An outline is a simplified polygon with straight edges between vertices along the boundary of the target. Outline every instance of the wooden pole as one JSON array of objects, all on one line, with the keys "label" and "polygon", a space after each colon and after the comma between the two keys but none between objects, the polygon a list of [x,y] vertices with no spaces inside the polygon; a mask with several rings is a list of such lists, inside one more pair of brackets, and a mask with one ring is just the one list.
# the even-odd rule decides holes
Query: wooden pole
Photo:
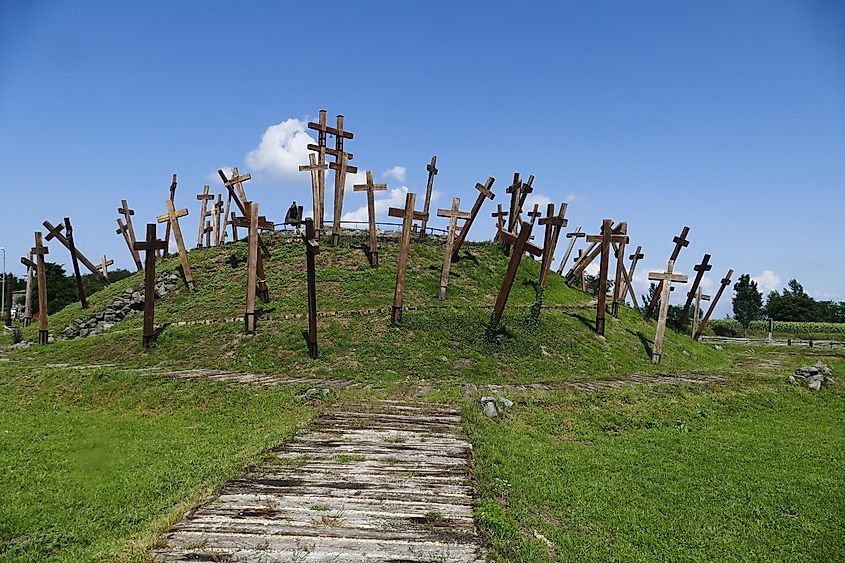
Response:
[{"label": "wooden pole", "polygon": [[582,233],[582,227],[578,226],[574,232],[566,234],[566,237],[570,239],[567,249],[557,271],[558,275],[562,275],[564,269],[575,246],[577,239],[586,236],[586,233]]},{"label": "wooden pole", "polygon": [[542,252],[539,248],[531,244],[529,240],[531,233],[533,227],[530,222],[522,222],[518,235],[509,232],[501,231],[499,236],[505,243],[513,246],[513,249],[502,285],[498,293],[491,322],[491,329],[495,330],[502,318],[505,306],[507,301],[519,267],[523,253],[527,251],[536,256],[540,256]]},{"label": "wooden pole", "polygon": [[38,285],[39,305],[39,344],[47,344],[49,340],[48,321],[48,313],[49,307],[47,299],[46,274],[46,269],[44,255],[49,253],[49,249],[42,244],[42,233],[39,231],[35,231],[35,246],[31,249],[30,254],[36,256]]},{"label": "wooden pole", "polygon": [[638,245],[634,253],[629,256],[631,263],[628,273],[628,278],[629,282],[623,290],[620,299],[623,303],[629,290],[631,294],[634,305],[638,308],[637,305],[636,296],[633,287],[632,282],[638,261],[642,259],[644,256],[641,251],[642,249],[641,245]]},{"label": "wooden pole", "polygon": [[[604,218],[600,235],[587,235],[586,241],[598,244],[596,251],[600,254],[599,283],[597,299],[596,322],[596,333],[603,337],[605,333],[606,315],[607,286],[609,263],[609,259],[612,243],[615,242],[627,241],[627,237],[623,232],[623,224],[618,225],[614,229],[612,220]],[[581,270],[582,276],[586,265]]]},{"label": "wooden pole", "polygon": [[106,255],[101,255],[101,263],[99,269],[108,280],[109,275],[108,272],[108,267],[114,264],[114,260],[108,260]]},{"label": "wooden pole", "polygon": [[245,202],[245,206],[248,210],[249,224],[248,254],[247,269],[247,282],[246,311],[244,316],[245,328],[246,334],[254,334],[256,329],[256,317],[255,310],[256,288],[258,253],[258,218],[259,206],[257,202]]},{"label": "wooden pole", "polygon": [[[164,254],[166,257],[169,253],[170,248],[169,246],[170,240],[171,226],[169,223],[166,225]],[[172,176],[172,181],[170,187],[170,191],[169,198],[172,203],[175,198],[175,193],[177,185],[177,174],[174,173]]]},{"label": "wooden pole", "polygon": [[460,198],[453,197],[451,209],[437,209],[437,215],[441,217],[449,217],[449,222],[444,251],[444,262],[442,266],[438,299],[445,300],[447,290],[450,268],[453,246],[457,232],[460,228],[457,223],[458,219],[468,219],[471,214],[459,211],[460,202]]},{"label": "wooden pole", "polygon": [[[680,235],[681,236],[674,237],[673,241],[675,245],[671,254],[670,259],[673,263],[676,261],[681,249],[689,245],[689,240],[686,238],[690,229],[688,226],[684,226]],[[654,312],[656,301],[662,292],[662,282],[660,282],[654,294],[650,303],[644,305],[644,319],[649,320]]]},{"label": "wooden pole", "polygon": [[694,336],[694,340],[698,340],[705,329],[714,310],[725,289],[731,282],[731,280],[734,270],[730,269],[722,280],[720,287],[715,296],[711,301],[711,303]]},{"label": "wooden pole", "polygon": [[71,249],[68,239],[60,232],[64,229],[64,225],[53,226],[49,221],[44,221],[43,225],[48,229],[49,233],[46,238],[48,241],[55,238],[67,248],[71,253],[77,257],[79,261],[83,263],[90,272],[105,286],[109,285],[109,280],[104,277],[102,273],[98,271],[97,267],[89,260],[76,248]]},{"label": "wooden pole", "polygon": [[23,322],[23,326],[26,327],[31,324],[32,316],[32,276],[35,265],[32,260],[33,255],[30,251],[27,258],[22,258],[21,261],[27,268],[26,274],[25,301],[24,315]]},{"label": "wooden pole", "polygon": [[457,239],[455,243],[452,255],[452,261],[457,261],[459,252],[474,221],[485,199],[493,200],[495,196],[491,190],[493,184],[495,179],[489,176],[485,184],[477,183],[475,187],[479,192],[470,212],[470,216],[463,224]]},{"label": "wooden pole", "polygon": [[677,326],[680,330],[686,321],[691,305],[705,273],[713,268],[709,263],[711,256],[710,254],[705,254],[702,261],[693,268],[697,272],[687,297],[684,307],[677,321]]},{"label": "wooden pole", "polygon": [[371,267],[375,268],[379,266],[378,257],[377,235],[376,222],[376,216],[374,196],[374,191],[387,190],[387,184],[375,184],[373,180],[373,173],[369,169],[366,173],[366,183],[352,186],[354,191],[367,191],[368,218],[369,222],[369,250],[368,259]]},{"label": "wooden pole", "polygon": [[550,202],[547,206],[547,213],[546,217],[540,220],[540,224],[545,226],[543,251],[541,265],[541,271],[539,283],[540,287],[545,289],[553,260],[556,247],[562,228],[568,225],[568,220],[564,217],[568,208],[568,203],[562,203],[558,214],[554,215],[554,204]]},{"label": "wooden pole", "polygon": [[[204,231],[208,205],[208,201],[214,199],[214,195],[209,193],[209,186],[204,184],[202,193],[196,196],[197,200],[201,201],[201,207],[198,224],[199,223],[197,244],[197,248],[202,247],[202,242]],[[227,204],[228,206],[228,199]]]},{"label": "wooden pole", "polygon": [[78,296],[82,309],[87,309],[88,306],[86,297],[85,290],[80,272],[79,265],[74,242],[72,225],[69,217],[64,217],[65,235],[67,242],[67,247],[70,252]]},{"label": "wooden pole", "polygon": [[325,170],[329,168],[325,161],[325,153],[323,150],[321,162],[318,162],[318,154],[313,153],[309,153],[309,165],[299,165],[299,171],[309,171],[311,174],[313,209],[313,214],[315,221],[315,227],[318,237],[323,216],[322,211],[323,197],[321,191],[322,186],[321,177],[324,181]]},{"label": "wooden pole", "polygon": [[[433,155],[430,162],[426,167],[428,174],[427,184],[425,198],[423,208],[423,213],[427,215],[429,214],[431,198],[433,189],[434,176],[436,176],[438,172],[436,165],[437,156]],[[426,231],[428,219],[424,219],[421,223],[420,230],[419,239],[422,240],[426,237]]]},{"label": "wooden pole", "polygon": [[189,215],[186,208],[176,211],[172,200],[169,199],[165,201],[167,213],[157,217],[157,222],[161,223],[166,222],[172,232],[175,240],[186,283],[189,290],[193,292],[194,286],[194,282],[191,269],[179,223],[179,218]]},{"label": "wooden pole", "polygon": [[695,300],[694,313],[692,321],[692,329],[691,336],[694,338],[697,332],[701,310],[701,301],[711,301],[711,296],[702,293],[701,287],[698,287]]},{"label": "wooden pole", "polygon": [[415,219],[420,220],[424,218],[425,214],[414,211],[416,194],[409,192],[406,195],[405,209],[395,208],[389,208],[389,215],[395,217],[403,217],[403,223],[401,243],[397,266],[397,272],[391,319],[393,325],[399,324],[402,319],[405,278],[413,222]]},{"label": "wooden pole", "polygon": [[648,279],[654,281],[662,281],[660,299],[660,305],[652,357],[653,363],[659,364],[661,360],[667,319],[672,282],[678,282],[685,283],[689,280],[687,276],[673,273],[674,262],[670,259],[667,264],[667,268],[665,272],[654,272],[650,273]]},{"label": "wooden pole", "polygon": [[625,265],[624,263],[627,238],[627,222],[621,222],[620,225],[622,234],[626,235],[624,239],[618,242],[615,249],[616,264],[616,268],[611,309],[611,313],[614,318],[618,318],[618,312],[620,297],[625,280]]},{"label": "wooden pole", "polygon": [[128,202],[125,199],[121,201],[121,206],[116,211],[124,216],[125,227],[118,218],[118,224],[120,228],[118,234],[122,233],[128,240],[128,245],[138,271],[142,271],[142,264],[139,253],[135,249],[135,244],[136,240],[134,228],[132,221],[132,216],[135,212],[128,206]]},{"label": "wooden pole", "polygon": [[147,223],[146,228],[146,239],[142,242],[135,241],[134,248],[138,251],[145,250],[144,274],[145,272],[143,337],[142,343],[145,348],[150,348],[155,338],[154,314],[155,308],[155,285],[156,275],[155,270],[156,254],[167,246],[164,240],[157,239],[157,229],[155,223]]},{"label": "wooden pole", "polygon": [[304,240],[306,251],[307,281],[308,315],[308,331],[306,335],[309,355],[310,358],[314,359],[318,357],[317,334],[316,288],[315,257],[320,251],[315,231],[314,220],[310,218],[306,218]]}]

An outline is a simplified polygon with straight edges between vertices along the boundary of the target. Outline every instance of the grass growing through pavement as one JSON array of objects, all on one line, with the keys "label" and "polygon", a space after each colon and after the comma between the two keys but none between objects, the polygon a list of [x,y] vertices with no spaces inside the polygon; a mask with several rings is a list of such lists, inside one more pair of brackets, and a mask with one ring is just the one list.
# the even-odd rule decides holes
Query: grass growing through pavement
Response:
[{"label": "grass growing through pavement", "polygon": [[465,410],[474,450],[479,499],[476,520],[491,541],[495,561],[619,560],[624,561],[683,560],[757,560],[832,561],[845,559],[845,481],[842,477],[845,442],[845,404],[841,387],[826,388],[816,394],[786,385],[780,377],[777,383],[761,383],[701,389],[639,387],[609,392],[582,394],[560,392],[528,396],[500,420],[486,419],[475,405]]},{"label": "grass growing through pavement", "polygon": [[295,388],[267,390],[198,381],[176,381],[147,373],[110,370],[64,370],[22,371],[6,366],[0,370],[0,561],[32,561],[145,560],[145,548],[175,519],[221,484],[261,458],[261,453],[287,439],[310,418],[311,410],[294,398]]}]

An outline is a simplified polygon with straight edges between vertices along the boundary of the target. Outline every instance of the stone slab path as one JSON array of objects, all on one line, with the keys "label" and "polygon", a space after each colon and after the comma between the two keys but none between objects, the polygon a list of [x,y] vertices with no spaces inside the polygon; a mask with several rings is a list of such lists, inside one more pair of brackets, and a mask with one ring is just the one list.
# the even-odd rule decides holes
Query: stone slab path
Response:
[{"label": "stone slab path", "polygon": [[223,487],[211,500],[194,509],[169,530],[152,556],[158,561],[343,562],[484,562],[473,520],[473,492],[469,477],[471,446],[462,432],[459,412],[451,406],[382,401],[364,405],[345,405],[320,417],[312,430],[273,452],[271,457]]}]

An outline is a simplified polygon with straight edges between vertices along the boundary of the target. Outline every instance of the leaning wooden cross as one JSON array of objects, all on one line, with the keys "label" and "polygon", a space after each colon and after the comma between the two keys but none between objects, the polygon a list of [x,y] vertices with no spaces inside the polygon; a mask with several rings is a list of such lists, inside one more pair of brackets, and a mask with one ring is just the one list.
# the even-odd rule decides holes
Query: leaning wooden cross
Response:
[{"label": "leaning wooden cross", "polygon": [[696,295],[705,272],[709,271],[713,268],[709,263],[711,256],[710,254],[705,254],[701,263],[695,266],[696,275],[687,297],[684,307],[677,321],[677,327],[682,328],[688,316],[692,302]]},{"label": "leaning wooden cross", "polygon": [[146,226],[146,239],[142,241],[136,241],[134,245],[135,251],[145,251],[144,273],[145,273],[144,301],[143,346],[146,348],[150,347],[155,337],[154,316],[155,302],[155,283],[156,279],[155,268],[156,256],[158,252],[166,247],[165,241],[157,238],[157,225],[149,222]]},{"label": "leaning wooden cross", "polygon": [[[245,202],[244,207],[246,211],[244,216],[232,218],[233,227],[239,227],[248,229],[248,248],[252,243],[252,239],[256,239],[256,242],[260,247],[263,243],[260,236],[260,230],[274,230],[274,224],[262,216],[258,216],[255,233],[252,232],[251,205],[259,206],[257,203]],[[257,296],[265,303],[269,302],[269,289],[267,285],[264,266],[264,256],[259,252],[254,263],[255,275],[255,281],[257,284]],[[248,268],[250,268],[249,261]]]},{"label": "leaning wooden cross", "polygon": [[[673,238],[675,245],[669,259],[670,261],[675,262],[681,250],[685,247],[689,245],[689,240],[686,238],[690,229],[688,226],[684,226],[680,235]],[[656,303],[661,293],[662,293],[663,283],[660,282],[651,300],[648,304],[644,304],[644,319],[649,320],[652,316],[656,307]]]},{"label": "leaning wooden cross", "polygon": [[710,301],[712,296],[702,293],[702,288],[698,286],[696,293],[695,299],[694,312],[692,322],[692,332],[691,334],[694,338],[697,332],[700,319],[701,311],[701,301]]},{"label": "leaning wooden cross", "polygon": [[495,330],[500,322],[524,252],[528,252],[534,256],[539,256],[543,253],[541,249],[529,242],[533,226],[528,222],[523,222],[517,234],[502,230],[500,234],[500,240],[513,247],[509,262],[502,285],[499,291],[491,320],[490,330]]},{"label": "leaning wooden cross", "polygon": [[471,208],[470,215],[463,224],[454,246],[451,259],[455,262],[458,258],[459,252],[474,221],[485,199],[493,200],[496,196],[491,190],[493,184],[495,180],[493,177],[489,177],[484,184],[477,183],[475,187],[479,192],[475,202]]},{"label": "leaning wooden cross", "polygon": [[693,337],[696,341],[699,339],[706,327],[712,314],[720,299],[726,287],[731,283],[731,279],[734,272],[731,268],[722,280],[720,287],[715,296],[711,301],[710,305],[696,332]]},{"label": "leaning wooden cross", "polygon": [[461,228],[457,223],[458,219],[468,220],[471,213],[459,211],[460,202],[460,198],[453,197],[451,209],[438,209],[436,214],[440,217],[448,217],[449,221],[444,251],[444,262],[442,266],[438,299],[445,300],[447,290],[450,268],[452,257],[452,251],[456,235]]},{"label": "leaning wooden cross", "polygon": [[303,240],[306,250],[307,284],[308,318],[308,332],[305,334],[310,358],[314,359],[318,357],[317,334],[316,289],[316,281],[315,258],[320,251],[319,244],[315,233],[314,220],[310,218],[305,218],[305,232],[303,236]]},{"label": "leaning wooden cross", "polygon": [[562,275],[570,257],[578,238],[585,237],[587,234],[582,232],[582,227],[578,226],[574,232],[568,233],[566,235],[570,240],[563,258],[557,270],[558,275]]},{"label": "leaning wooden cross", "polygon": [[[165,239],[164,238],[165,244],[164,254],[166,257],[169,253],[170,243],[171,226],[169,222],[166,226]],[[172,203],[175,199],[175,194],[177,186],[177,174],[174,173],[172,176],[172,181],[169,189],[170,191],[169,198]]]},{"label": "leaning wooden cross", "polygon": [[653,363],[657,364],[661,362],[666,325],[668,314],[671,288],[672,282],[685,283],[689,280],[686,275],[673,273],[674,261],[669,260],[667,264],[667,268],[665,272],[651,272],[648,276],[649,281],[660,281],[661,292],[659,296],[660,301],[660,305],[652,357]]},{"label": "leaning wooden cross", "polygon": [[568,208],[568,203],[562,203],[559,212],[555,216],[554,209],[555,205],[552,203],[548,203],[546,217],[540,220],[540,224],[545,226],[543,251],[541,263],[541,270],[539,282],[540,287],[544,289],[546,287],[556,247],[562,228],[567,226],[568,220],[564,217]]},{"label": "leaning wooden cross", "polygon": [[313,152],[309,154],[309,165],[299,165],[299,172],[309,171],[311,174],[312,194],[313,216],[315,219],[315,229],[319,238],[322,220],[324,216],[323,208],[324,200],[324,195],[323,191],[324,187],[325,172],[328,168],[328,164],[324,162],[325,153],[323,151],[323,162],[318,162],[318,156]]},{"label": "leaning wooden cross", "polygon": [[493,241],[495,242],[499,241],[499,231],[504,230],[505,226],[505,219],[508,215],[508,211],[504,211],[503,207],[500,202],[497,206],[497,212],[491,213],[491,217],[496,218],[496,228],[497,230],[494,236]]},{"label": "leaning wooden cross", "polygon": [[628,236],[622,233],[620,228],[614,229],[612,220],[608,219],[604,219],[602,225],[601,233],[596,235],[587,235],[586,240],[598,244],[600,254],[599,281],[597,300],[596,323],[596,333],[603,336],[605,331],[607,288],[609,261],[612,242],[627,242]]},{"label": "leaning wooden cross", "polygon": [[405,208],[389,208],[389,216],[403,218],[403,222],[400,249],[397,265],[397,272],[391,319],[392,324],[395,325],[401,322],[403,307],[405,278],[411,235],[413,221],[426,218],[425,213],[414,211],[416,194],[409,192],[406,195]]},{"label": "leaning wooden cross", "polygon": [[114,264],[114,261],[107,259],[106,255],[101,255],[101,261],[99,265],[97,265],[97,269],[108,279],[109,278],[108,271],[108,267]]},{"label": "leaning wooden cross", "polygon": [[23,326],[26,327],[31,324],[32,316],[32,280],[33,272],[36,268],[36,264],[32,260],[32,253],[30,252],[27,257],[21,257],[21,263],[27,267],[26,276],[25,297],[25,301],[23,321]]},{"label": "leaning wooden cross", "polygon": [[[247,197],[242,183],[251,179],[250,174],[240,175],[237,166],[231,169],[230,179],[226,179],[225,174],[220,170],[217,171],[227,189],[227,195],[225,207],[223,214],[223,221],[222,232],[220,236],[221,243],[225,242],[228,230],[227,227],[231,225],[230,205],[234,198],[238,207],[241,211],[243,206],[237,203],[247,201]],[[234,227],[233,228],[233,239],[237,240]]]},{"label": "leaning wooden cross", "polygon": [[221,242],[221,219],[224,224],[223,226],[225,231],[225,217],[222,217],[223,207],[222,194],[217,194],[217,201],[212,206],[212,239],[214,246],[220,246]]},{"label": "leaning wooden cross", "polygon": [[168,199],[165,202],[167,213],[157,216],[157,223],[167,223],[167,231],[172,231],[175,240],[181,263],[185,280],[189,290],[193,291],[194,287],[194,282],[188,257],[179,223],[179,218],[187,216],[190,212],[185,208],[176,211],[172,200]]},{"label": "leaning wooden cross", "polygon": [[312,172],[312,190],[318,194],[318,203],[314,207],[315,228],[319,234],[323,232],[324,228],[324,221],[326,173],[328,166],[326,162],[327,146],[327,135],[329,128],[327,125],[327,114],[326,110],[319,110],[319,122],[308,122],[307,128],[318,131],[318,145],[308,144],[307,149],[316,152],[315,159],[309,159],[309,163],[315,167]]},{"label": "leaning wooden cross", "polygon": [[[629,256],[631,263],[628,273],[628,279],[633,281],[636,268],[639,261],[644,258],[641,245],[638,245],[634,253]],[[636,299],[635,293],[629,283],[623,289],[620,298],[621,301],[625,301],[629,289],[631,289],[631,296],[635,307],[639,309]]]},{"label": "leaning wooden cross", "polygon": [[117,222],[119,227],[115,233],[122,234],[127,244],[138,272],[142,270],[142,264],[139,253],[134,248],[134,244],[136,240],[134,228],[131,217],[135,212],[128,205],[127,200],[121,200],[121,206],[116,211],[124,216],[124,222],[118,217]]},{"label": "leaning wooden cross", "polygon": [[627,234],[627,221],[620,223],[620,231],[625,236],[623,240],[614,244],[613,246],[616,258],[616,269],[611,306],[611,314],[614,318],[618,318],[618,312],[621,294],[623,289],[627,290],[632,282],[627,277],[624,260],[626,247],[628,239]]},{"label": "leaning wooden cross", "polygon": [[[79,262],[76,254],[76,250],[73,235],[73,228],[69,217],[64,218],[65,237],[67,241],[67,247],[70,252],[72,264],[77,290],[78,297],[83,310],[88,308],[86,294],[79,267]],[[48,234],[48,240],[51,238]]]},{"label": "leaning wooden cross", "polygon": [[67,248],[79,261],[83,263],[90,272],[105,286],[109,285],[109,281],[103,274],[99,272],[94,264],[83,255],[79,249],[71,245],[67,238],[60,232],[66,227],[62,223],[55,227],[48,221],[43,222],[44,227],[48,229],[49,233],[46,237],[48,241],[55,238]]},{"label": "leaning wooden cross", "polygon": [[35,246],[30,250],[30,255],[36,257],[38,286],[39,310],[39,344],[47,344],[49,340],[48,321],[48,310],[47,291],[46,268],[44,255],[49,254],[49,249],[42,244],[42,233],[39,231],[35,231]]},{"label": "leaning wooden cross", "polygon": [[375,184],[373,180],[373,173],[369,169],[366,173],[366,184],[357,184],[353,186],[353,191],[367,191],[367,197],[368,216],[369,226],[369,246],[367,256],[371,267],[375,268],[379,266],[378,257],[377,235],[376,224],[376,218],[374,192],[388,189],[386,184]]},{"label": "leaning wooden cross", "polygon": [[204,184],[202,193],[196,196],[197,200],[201,201],[201,209],[199,215],[199,223],[197,244],[197,248],[203,247],[203,237],[205,230],[206,219],[209,214],[208,207],[208,202],[214,200],[214,195],[209,193],[209,186]]},{"label": "leaning wooden cross", "polygon": [[[589,244],[586,249],[580,252],[572,268],[567,272],[566,277],[567,283],[571,284],[575,281],[579,279],[583,281],[585,269],[593,262],[593,260],[601,254],[602,247],[599,241],[594,241]],[[621,234],[621,226],[617,225],[612,232],[613,236]]]},{"label": "leaning wooden cross", "polygon": [[[432,195],[434,178],[437,174],[438,170],[436,167],[436,162],[437,156],[433,155],[430,162],[426,167],[428,174],[425,199],[424,198],[423,213],[427,215],[429,214],[430,204]],[[424,219],[421,223],[419,236],[420,240],[424,239],[426,236],[426,232],[428,219]]]}]

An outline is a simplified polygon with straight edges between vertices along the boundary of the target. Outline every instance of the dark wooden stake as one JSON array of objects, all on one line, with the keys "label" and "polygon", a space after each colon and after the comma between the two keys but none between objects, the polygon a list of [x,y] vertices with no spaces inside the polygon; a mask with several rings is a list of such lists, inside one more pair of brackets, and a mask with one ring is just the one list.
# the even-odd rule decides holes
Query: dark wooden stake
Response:
[{"label": "dark wooden stake", "polygon": [[614,318],[618,318],[618,313],[620,298],[623,288],[627,288],[627,283],[625,265],[625,252],[628,239],[627,234],[627,222],[621,222],[620,227],[621,233],[626,236],[620,241],[613,245],[616,259],[616,269],[614,281],[613,294],[611,306],[611,314]]},{"label": "dark wooden stake", "polygon": [[[172,181],[169,190],[169,198],[172,203],[175,199],[175,193],[177,185],[177,174],[174,173],[172,176]],[[165,243],[164,254],[166,257],[169,253],[170,243],[171,225],[168,223],[166,227],[165,236]]]},{"label": "dark wooden stake", "polygon": [[493,177],[488,177],[487,181],[483,184],[477,183],[475,187],[479,192],[475,202],[472,207],[470,212],[470,216],[462,226],[454,247],[451,260],[456,261],[460,250],[473,223],[485,199],[493,200],[495,196],[491,190],[493,184],[495,180]]},{"label": "dark wooden stake", "polygon": [[30,250],[30,255],[36,257],[38,285],[39,305],[39,344],[47,344],[49,340],[48,321],[48,309],[46,279],[45,255],[49,253],[49,249],[42,244],[42,233],[36,230],[35,235],[35,246]]},{"label": "dark wooden stake", "polygon": [[147,223],[146,228],[146,237],[145,241],[133,243],[136,251],[145,251],[144,271],[145,275],[144,302],[144,310],[143,345],[146,349],[151,346],[155,337],[154,317],[155,305],[155,283],[156,277],[155,268],[156,256],[159,251],[165,249],[166,245],[165,241],[157,238],[157,229],[155,223]]},{"label": "dark wooden stake", "polygon": [[360,184],[352,186],[354,191],[367,191],[367,199],[369,226],[369,250],[368,259],[371,267],[377,268],[379,264],[378,257],[378,252],[376,222],[374,191],[387,190],[387,184],[375,184],[373,180],[373,172],[368,170],[366,173],[366,184]]},{"label": "dark wooden stake", "polygon": [[165,202],[167,213],[157,217],[157,223],[166,223],[168,227],[167,231],[172,231],[176,244],[186,283],[189,290],[193,292],[194,286],[194,282],[179,222],[179,218],[188,215],[188,210],[185,208],[176,211],[172,200],[168,199]]},{"label": "dark wooden stake", "polygon": [[596,333],[604,337],[605,331],[607,288],[609,261],[612,242],[619,242],[623,241],[627,242],[627,236],[621,233],[621,228],[613,229],[613,222],[609,219],[604,219],[602,225],[601,234],[595,235],[587,235],[586,240],[598,244],[600,255],[599,282],[597,301],[596,324]]},{"label": "dark wooden stake", "polygon": [[62,223],[57,226],[53,226],[48,220],[43,222],[44,227],[48,229],[49,233],[46,237],[48,241],[55,238],[67,248],[71,252],[72,256],[76,256],[81,263],[105,286],[109,285],[109,280],[104,277],[98,270],[94,264],[89,260],[74,246],[72,250],[68,240],[61,232],[65,227]]},{"label": "dark wooden stake", "polygon": [[491,323],[491,329],[495,330],[501,319],[524,252],[528,252],[534,256],[542,255],[542,250],[529,242],[533,226],[528,222],[522,222],[518,235],[505,231],[500,231],[500,239],[507,244],[511,245],[513,249],[502,285],[498,294]]},{"label": "dark wooden stake", "polygon": [[684,307],[677,321],[677,327],[682,328],[688,316],[691,305],[701,282],[704,274],[712,269],[712,265],[709,263],[711,256],[710,254],[705,254],[700,264],[694,266],[694,271],[696,271],[696,275],[687,297]]},{"label": "dark wooden stake", "polygon": [[540,220],[540,224],[545,226],[543,251],[541,265],[541,270],[539,284],[542,289],[546,287],[556,247],[562,228],[567,226],[568,220],[564,217],[568,208],[568,203],[562,203],[559,212],[555,216],[553,203],[547,204],[547,212],[546,217]]},{"label": "dark wooden stake", "polygon": [[[436,176],[438,172],[436,165],[437,156],[433,155],[430,162],[426,167],[428,174],[427,184],[425,198],[423,208],[423,213],[427,215],[429,214],[431,198],[433,189],[434,176]],[[428,219],[425,219],[421,222],[419,236],[420,240],[423,240],[427,235],[426,231]]]},{"label": "dark wooden stake", "polygon": [[[82,309],[87,309],[88,305],[85,290],[80,272],[78,259],[76,254],[76,250],[73,237],[73,230],[69,216],[64,218],[65,235],[67,242],[67,247],[70,252],[78,296]],[[48,234],[48,240],[51,238]]]},{"label": "dark wooden stake", "polygon": [[730,269],[722,280],[720,287],[712,301],[694,336],[694,340],[698,340],[705,329],[714,310],[725,289],[731,282],[731,280],[734,270]]},{"label": "dark wooden stake", "polygon": [[659,281],[661,289],[660,300],[660,305],[652,357],[653,364],[659,364],[661,360],[670,298],[671,286],[672,282],[686,283],[689,278],[685,275],[677,274],[673,273],[674,262],[670,259],[667,264],[667,268],[665,272],[653,272],[649,273],[648,279],[652,281]]},{"label": "dark wooden stake", "polygon": [[451,209],[437,209],[437,215],[441,217],[449,217],[449,222],[444,252],[444,262],[442,266],[438,299],[445,300],[447,290],[453,247],[456,235],[460,228],[457,223],[458,219],[469,219],[471,213],[459,211],[460,202],[460,198],[453,197]]},{"label": "dark wooden stake", "polygon": [[[673,238],[675,245],[670,257],[669,260],[675,262],[681,250],[685,247],[689,245],[689,240],[686,238],[690,229],[688,226],[684,226],[680,235]],[[644,304],[644,319],[649,320],[652,316],[654,312],[657,300],[662,292],[663,284],[664,283],[660,282],[649,304]]]},{"label": "dark wooden stake", "polygon": [[255,306],[257,274],[257,264],[259,259],[258,246],[258,220],[259,206],[257,202],[245,202],[245,205],[249,212],[248,250],[247,273],[247,284],[246,309],[244,317],[245,329],[245,334],[254,334],[256,329],[256,319]]},{"label": "dark wooden stake", "polygon": [[692,321],[692,330],[691,334],[694,339],[697,332],[698,326],[700,321],[701,309],[701,301],[710,301],[712,296],[702,293],[701,287],[698,287],[696,293],[694,311],[694,315]]},{"label": "dark wooden stake", "polygon": [[319,244],[315,234],[314,220],[306,217],[305,222],[304,242],[306,250],[307,282],[308,314],[308,331],[306,335],[309,354],[310,358],[314,359],[318,357],[317,333],[316,292],[316,281],[315,258],[320,251]]},{"label": "dark wooden stake", "polygon": [[135,250],[134,245],[136,241],[134,228],[131,217],[135,212],[128,206],[128,202],[125,199],[121,201],[121,206],[116,211],[124,216],[125,226],[119,218],[117,221],[119,228],[116,234],[122,234],[127,241],[127,244],[138,271],[142,271],[142,264],[139,253]]},{"label": "dark wooden stake", "polygon": [[409,250],[411,237],[412,225],[414,220],[422,220],[426,216],[421,212],[414,211],[416,194],[410,192],[406,194],[406,203],[405,208],[389,208],[389,215],[393,217],[403,217],[402,235],[400,249],[397,266],[397,272],[391,319],[393,325],[399,324],[402,318],[405,277]]},{"label": "dark wooden stake", "polygon": [[197,200],[201,201],[201,207],[198,224],[199,223],[197,244],[197,248],[202,247],[203,237],[205,230],[205,224],[208,213],[208,202],[214,200],[214,195],[209,193],[209,186],[204,184],[202,193],[196,196]]},{"label": "dark wooden stake", "polygon": [[563,258],[557,270],[558,275],[562,275],[563,272],[576,243],[578,238],[585,237],[587,234],[582,232],[582,227],[578,226],[574,232],[568,233],[566,235],[570,240]]}]

